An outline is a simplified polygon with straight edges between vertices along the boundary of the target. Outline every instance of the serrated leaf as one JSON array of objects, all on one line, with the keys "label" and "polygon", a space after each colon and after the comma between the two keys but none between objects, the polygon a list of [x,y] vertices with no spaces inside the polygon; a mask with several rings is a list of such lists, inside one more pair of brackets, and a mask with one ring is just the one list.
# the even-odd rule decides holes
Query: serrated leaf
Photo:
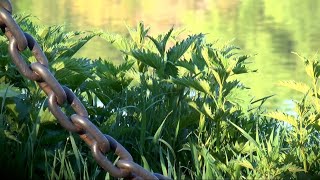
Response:
[{"label": "serrated leaf", "polygon": [[249,108],[250,102],[250,101],[252,98],[249,91],[243,88],[239,87],[233,87],[225,97],[227,101],[238,107],[240,107],[244,110],[247,110]]},{"label": "serrated leaf", "polygon": [[202,36],[201,33],[200,35],[196,35],[190,36],[186,39],[180,42],[177,42],[176,45],[170,48],[167,53],[167,60],[173,62],[175,62],[179,60],[188,49],[195,40]]},{"label": "serrated leaf", "polygon": [[147,65],[156,69],[157,70],[164,69],[161,57],[157,54],[148,50],[132,50],[132,54],[137,60],[142,62]]},{"label": "serrated leaf", "polygon": [[188,105],[195,109],[198,113],[202,113],[202,112],[198,106],[195,102],[192,101],[188,103]]},{"label": "serrated leaf", "polygon": [[170,62],[166,62],[164,72],[166,76],[171,75],[169,76],[176,77],[177,77],[178,73],[178,68]]},{"label": "serrated leaf", "polygon": [[[64,59],[59,59],[53,62],[52,67],[56,70],[55,75],[58,81],[62,83],[62,84],[66,84],[72,88],[76,88],[80,86],[84,81],[92,76],[91,72],[93,67],[89,60],[85,59],[63,58]],[[72,79],[72,81],[69,80]]]},{"label": "serrated leaf", "polygon": [[228,58],[229,58],[233,55],[237,53],[232,53],[232,51],[237,50],[241,49],[240,48],[236,46],[232,45],[228,45],[221,49],[223,55]]},{"label": "serrated leaf", "polygon": [[150,36],[148,36],[155,45],[157,49],[161,55],[163,57],[164,57],[166,45],[168,40],[171,35],[173,31],[173,28],[171,28],[167,34],[166,33],[162,40],[159,41],[161,42],[158,41],[154,38]]},{"label": "serrated leaf", "polygon": [[204,111],[207,116],[209,116],[213,121],[214,119],[214,117],[212,113],[211,107],[206,103],[204,103],[203,106]]},{"label": "serrated leaf", "polygon": [[184,60],[185,61],[179,61],[175,64],[178,66],[180,66],[188,70],[189,71],[194,74],[198,74],[200,72],[196,65],[192,62]]},{"label": "serrated leaf", "polygon": [[94,37],[96,36],[93,34],[91,34],[81,38],[77,38],[77,40],[73,40],[73,42],[71,43],[66,43],[66,47],[59,56],[61,58],[66,57],[64,58],[69,58],[75,55],[86,43]]},{"label": "serrated leaf", "polygon": [[214,76],[219,85],[220,88],[223,88],[223,83],[221,78],[217,71],[216,71],[212,69],[212,73]]},{"label": "serrated leaf", "polygon": [[310,87],[307,85],[301,82],[297,82],[292,80],[288,81],[282,81],[278,83],[279,86],[283,86],[297,91],[302,93],[305,94],[310,90]]},{"label": "serrated leaf", "polygon": [[190,87],[197,90],[205,93],[213,97],[213,95],[211,91],[210,84],[205,80],[198,80],[194,78],[188,77],[189,78],[184,77],[182,78],[174,78],[173,81],[174,82],[178,84],[185,85],[183,86]]},{"label": "serrated leaf", "polygon": [[296,128],[298,128],[298,124],[296,119],[294,117],[281,112],[271,112],[266,114],[265,115],[265,116],[273,118],[278,120],[283,121],[295,127]]},{"label": "serrated leaf", "polygon": [[142,23],[144,22],[139,22],[138,27],[137,25],[137,29],[133,29],[128,26],[127,25],[127,29],[131,37],[136,44],[141,45],[143,43],[144,39],[147,35],[150,28],[145,28],[144,24]]}]

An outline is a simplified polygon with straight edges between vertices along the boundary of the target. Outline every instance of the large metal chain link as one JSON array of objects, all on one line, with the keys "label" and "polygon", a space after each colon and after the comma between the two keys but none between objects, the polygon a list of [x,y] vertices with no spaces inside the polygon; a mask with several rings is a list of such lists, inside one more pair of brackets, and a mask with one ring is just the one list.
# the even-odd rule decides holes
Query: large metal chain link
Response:
[{"label": "large metal chain link", "polygon": [[[49,69],[49,62],[38,44],[31,35],[23,32],[12,16],[12,6],[10,0],[0,0],[0,27],[9,41],[9,53],[13,61],[20,73],[29,79],[36,82],[43,91],[47,94],[48,98],[49,109],[50,111],[64,128],[71,132],[79,134],[81,138],[90,148],[95,159],[100,166],[112,176],[116,178],[135,179],[170,179],[160,174],[150,172],[134,162],[130,153],[119,143],[115,139],[108,135],[103,134],[88,118],[88,112],[82,103],[70,89],[61,85],[52,74]],[[20,53],[26,49],[28,47],[37,61],[29,66],[24,60]],[[61,109],[61,106],[66,103],[73,108],[75,114],[68,117]],[[119,158],[115,165],[106,157],[106,153],[111,151],[113,151]]]}]

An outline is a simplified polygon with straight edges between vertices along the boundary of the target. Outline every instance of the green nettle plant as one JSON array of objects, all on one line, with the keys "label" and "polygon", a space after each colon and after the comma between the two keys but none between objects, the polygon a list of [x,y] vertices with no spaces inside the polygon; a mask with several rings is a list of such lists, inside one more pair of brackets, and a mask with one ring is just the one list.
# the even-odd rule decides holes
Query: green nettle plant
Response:
[{"label": "green nettle plant", "polygon": [[303,57],[297,54],[304,61],[306,73],[310,79],[310,83],[298,82],[293,80],[285,81],[280,82],[279,85],[295,90],[302,93],[304,95],[301,101],[294,101],[295,105],[294,113],[289,114],[281,112],[271,112],[266,115],[282,122],[283,126],[291,129],[286,133],[287,139],[287,145],[289,149],[287,157],[291,162],[303,168],[303,170],[306,175],[302,174],[301,176],[307,176],[310,174],[320,174],[319,168],[320,166],[319,143],[320,117],[319,115],[320,109],[319,88],[318,81],[320,73],[320,67],[319,60],[315,58],[311,59]]},{"label": "green nettle plant", "polygon": [[[287,179],[316,177],[319,173],[319,119],[318,114],[320,107],[317,81],[319,74],[319,66],[317,61],[305,60],[307,72],[313,80],[311,86],[291,81],[281,83],[306,94],[302,101],[296,103],[297,110],[295,115],[276,112],[269,112],[263,108],[263,104],[269,97],[254,100],[249,89],[237,79],[240,74],[249,75],[255,71],[248,68],[250,56],[243,54],[239,47],[230,45],[207,44],[205,34],[196,34],[181,38],[183,35],[171,28],[167,33],[152,37],[143,23],[139,23],[136,29],[128,28],[129,34],[125,36],[104,32],[66,32],[61,26],[45,27],[36,26],[30,17],[16,17],[21,27],[37,39],[49,60],[51,70],[60,83],[70,87],[80,99],[88,110],[90,119],[105,133],[111,135],[128,149],[135,161],[150,171],[159,172],[174,179]],[[60,126],[48,110],[46,96],[35,84],[20,75],[11,61],[7,51],[7,40],[1,35],[0,42],[0,70],[0,98],[1,102],[0,117],[0,171],[16,178],[41,179],[112,179],[107,172],[103,171],[92,158],[90,150],[75,134],[69,133]],[[75,54],[93,37],[100,37],[111,44],[122,56],[110,61],[99,59],[75,58]],[[21,54],[30,63],[35,61],[28,50]],[[70,107],[66,106],[62,108],[68,115],[73,113]],[[118,159],[110,152],[107,157],[114,162]]]}]

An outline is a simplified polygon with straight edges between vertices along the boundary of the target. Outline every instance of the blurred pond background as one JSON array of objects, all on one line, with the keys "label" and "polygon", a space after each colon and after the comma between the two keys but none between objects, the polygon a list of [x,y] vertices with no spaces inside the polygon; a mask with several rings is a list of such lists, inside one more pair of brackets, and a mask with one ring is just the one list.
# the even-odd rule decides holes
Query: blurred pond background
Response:
[{"label": "blurred pond background", "polygon": [[[320,0],[314,0],[160,0],[72,0],[12,0],[14,13],[24,13],[37,17],[39,25],[65,25],[68,30],[101,30],[123,34],[127,34],[126,25],[133,27],[140,21],[152,28],[150,32],[153,36],[166,32],[173,26],[179,29],[185,29],[189,33],[206,33],[209,40],[223,43],[230,41],[241,48],[245,53],[256,54],[252,59],[251,68],[259,71],[246,77],[241,77],[244,83],[251,88],[256,99],[275,94],[267,104],[268,108],[287,110],[292,107],[291,99],[303,96],[295,92],[282,87],[278,87],[276,83],[282,80],[297,80],[306,81],[302,61],[291,52],[296,52],[307,57],[311,57],[319,51],[320,40]],[[103,40],[95,38],[86,45],[77,56],[108,59],[114,61],[118,61],[110,46]]]}]

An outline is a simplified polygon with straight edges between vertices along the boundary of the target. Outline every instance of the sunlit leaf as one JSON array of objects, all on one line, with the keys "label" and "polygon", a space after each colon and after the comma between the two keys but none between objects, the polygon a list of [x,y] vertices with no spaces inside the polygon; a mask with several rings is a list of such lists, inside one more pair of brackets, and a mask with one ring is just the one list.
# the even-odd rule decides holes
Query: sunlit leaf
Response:
[{"label": "sunlit leaf", "polygon": [[240,161],[239,164],[240,165],[244,167],[249,169],[254,170],[254,168],[252,164],[247,160],[244,159]]},{"label": "sunlit leaf", "polygon": [[166,33],[162,39],[161,36],[159,41],[154,38],[150,36],[148,36],[155,45],[157,49],[163,58],[165,53],[166,47],[167,42],[173,31],[173,28],[171,28],[168,33]]},{"label": "sunlit leaf", "polygon": [[296,118],[294,117],[281,112],[272,112],[265,114],[265,116],[273,118],[287,123],[295,127],[296,128],[298,128],[298,124]]},{"label": "sunlit leaf", "polygon": [[278,85],[290,88],[291,89],[295,90],[304,94],[306,94],[310,89],[310,87],[304,83],[300,82],[296,82],[296,81],[291,80],[289,81],[282,81],[278,83]]},{"label": "sunlit leaf", "polygon": [[178,59],[182,57],[182,56],[188,49],[194,41],[202,36],[202,34],[198,34],[200,35],[195,35],[191,36],[184,40],[180,42],[179,42],[174,46],[169,49],[167,53],[167,60],[172,62],[176,62]]}]

